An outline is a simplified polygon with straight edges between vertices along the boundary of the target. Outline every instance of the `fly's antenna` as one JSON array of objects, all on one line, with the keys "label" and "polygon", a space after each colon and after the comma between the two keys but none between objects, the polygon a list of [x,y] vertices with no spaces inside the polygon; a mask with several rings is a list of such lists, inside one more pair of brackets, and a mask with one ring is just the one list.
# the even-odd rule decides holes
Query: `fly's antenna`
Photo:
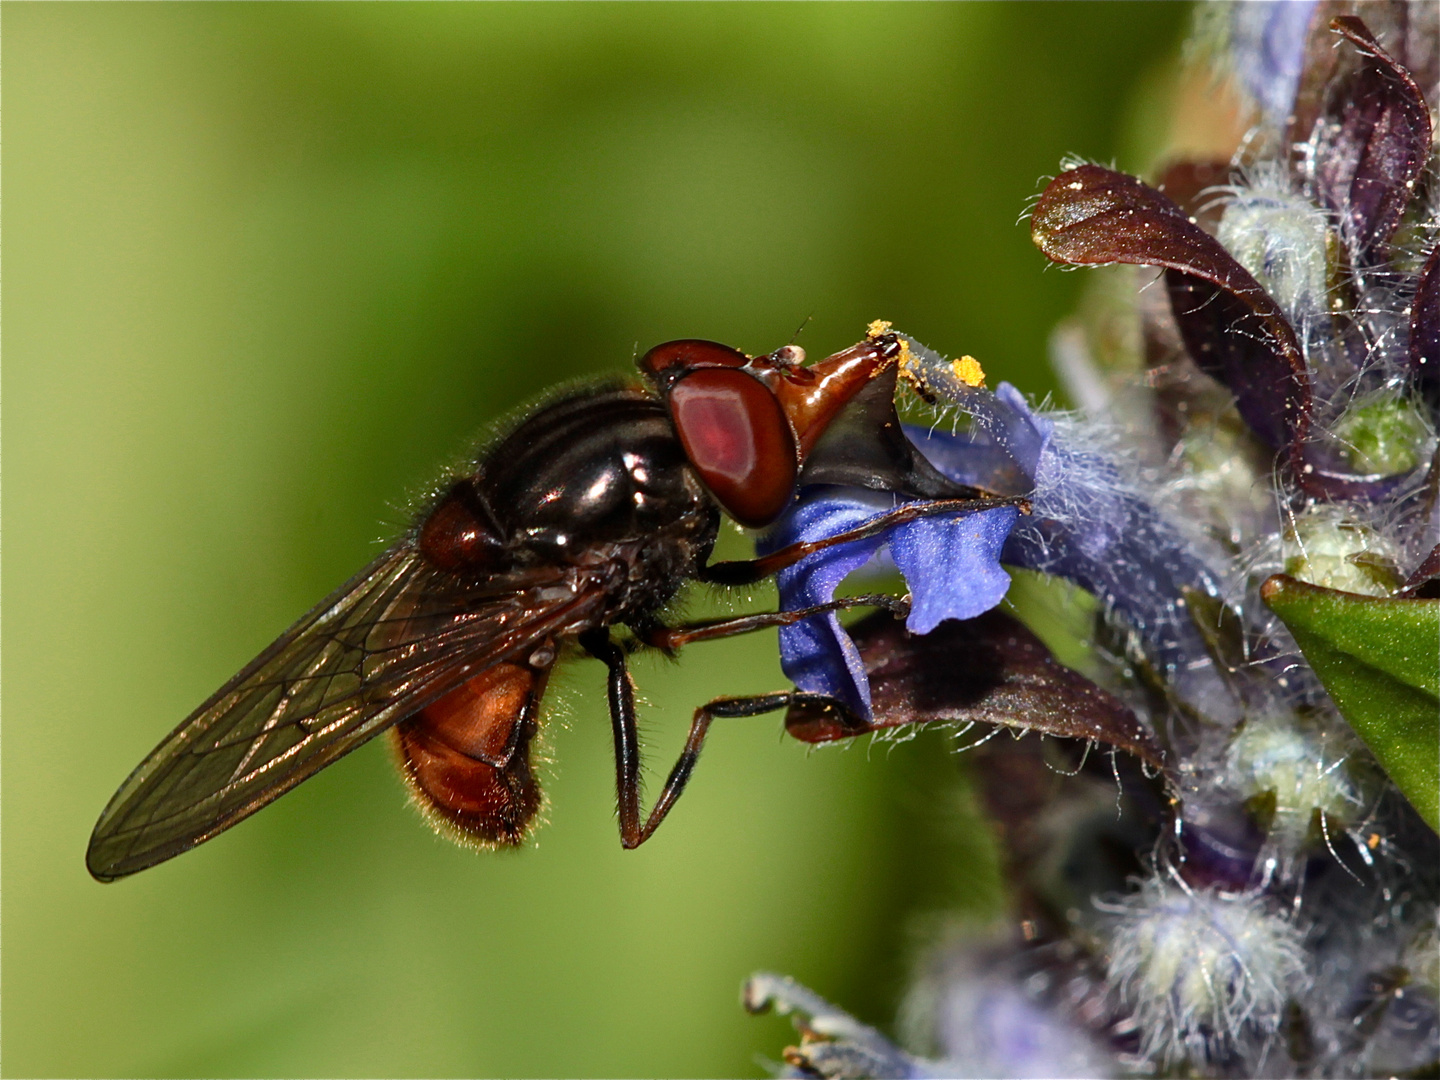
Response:
[{"label": "fly's antenna", "polygon": [[810,321],[812,321],[814,316],[812,312],[798,325],[788,344],[793,346]]}]

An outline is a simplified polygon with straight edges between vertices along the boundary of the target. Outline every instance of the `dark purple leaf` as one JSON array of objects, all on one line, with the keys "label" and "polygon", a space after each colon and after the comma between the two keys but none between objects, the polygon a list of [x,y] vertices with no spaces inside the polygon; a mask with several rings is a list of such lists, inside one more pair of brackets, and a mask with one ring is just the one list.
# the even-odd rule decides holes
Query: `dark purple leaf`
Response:
[{"label": "dark purple leaf", "polygon": [[1440,383],[1440,245],[1437,245],[1430,253],[1419,275],[1416,292],[1412,301],[1409,343],[1409,359],[1412,373],[1424,381]]},{"label": "dark purple leaf", "polygon": [[1315,182],[1319,199],[1339,215],[1341,231],[1355,266],[1370,266],[1384,257],[1388,240],[1398,226],[1430,152],[1432,125],[1423,95],[1410,73],[1381,47],[1363,21],[1353,15],[1335,17],[1329,27],[1360,50],[1362,61],[1358,69],[1333,88],[1325,113],[1316,124],[1314,150]]},{"label": "dark purple leaf", "polygon": [[1349,464],[1341,460],[1332,444],[1328,446],[1313,446],[1306,449],[1308,473],[1304,477],[1304,487],[1307,493],[1333,500],[1363,500],[1372,503],[1385,502],[1410,483],[1414,476],[1413,471],[1388,475],[1358,475],[1351,472]]},{"label": "dark purple leaf", "polygon": [[876,613],[849,628],[870,679],[873,720],[859,723],[823,706],[793,705],[785,718],[788,732],[801,741],[820,743],[908,724],[976,722],[1104,743],[1126,751],[1157,767],[1163,763],[1162,752],[1128,707],[1084,677],[1056,662],[1040,640],[1011,616],[996,610],[966,621],[948,620],[926,635],[912,635],[888,613]]},{"label": "dark purple leaf", "polygon": [[1288,446],[1293,466],[1302,472],[1301,449],[1309,425],[1311,402],[1309,379],[1296,335],[1277,304],[1224,247],[1185,215],[1169,198],[1133,177],[1094,165],[1085,165],[1061,174],[1044,190],[1032,217],[1032,239],[1054,261],[1072,264],[1124,263],[1165,267],[1177,324],[1194,361],[1236,395],[1238,411],[1254,431],[1272,446]]},{"label": "dark purple leaf", "polygon": [[1165,280],[1175,321],[1190,356],[1205,373],[1217,379],[1235,394],[1237,410],[1255,434],[1268,445],[1279,448],[1290,442],[1298,444],[1308,424],[1310,396],[1307,372],[1293,370],[1274,346],[1274,337],[1265,331],[1253,308],[1240,297],[1211,281],[1173,269],[1166,269]]}]

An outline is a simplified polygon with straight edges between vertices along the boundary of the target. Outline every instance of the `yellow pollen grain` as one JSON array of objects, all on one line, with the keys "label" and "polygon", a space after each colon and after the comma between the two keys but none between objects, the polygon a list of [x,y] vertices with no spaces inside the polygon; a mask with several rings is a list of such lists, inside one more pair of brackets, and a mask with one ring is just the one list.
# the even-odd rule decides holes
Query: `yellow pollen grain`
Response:
[{"label": "yellow pollen grain", "polygon": [[889,321],[876,319],[867,325],[866,338],[875,338],[890,331],[893,324]]},{"label": "yellow pollen grain", "polygon": [[951,367],[956,377],[962,382],[971,387],[983,387],[986,376],[980,364],[973,356],[965,355],[952,362]]},{"label": "yellow pollen grain", "polygon": [[903,337],[899,339],[899,352],[897,361],[899,368],[903,371],[914,365],[915,361],[914,355],[910,350],[907,340]]}]

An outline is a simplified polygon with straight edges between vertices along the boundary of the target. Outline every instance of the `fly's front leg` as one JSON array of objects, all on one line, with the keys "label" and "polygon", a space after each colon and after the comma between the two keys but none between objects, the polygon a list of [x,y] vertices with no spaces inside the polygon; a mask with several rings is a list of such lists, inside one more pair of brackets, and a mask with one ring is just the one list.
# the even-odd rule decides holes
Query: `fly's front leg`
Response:
[{"label": "fly's front leg", "polygon": [[998,496],[974,499],[948,499],[905,503],[857,527],[820,540],[798,542],[751,560],[725,561],[702,567],[696,576],[701,580],[717,584],[732,585],[753,584],[794,564],[813,553],[838,545],[870,538],[899,525],[925,517],[956,513],[973,513],[1005,506],[1018,507],[1022,513],[1030,513],[1030,503],[1026,498]]}]

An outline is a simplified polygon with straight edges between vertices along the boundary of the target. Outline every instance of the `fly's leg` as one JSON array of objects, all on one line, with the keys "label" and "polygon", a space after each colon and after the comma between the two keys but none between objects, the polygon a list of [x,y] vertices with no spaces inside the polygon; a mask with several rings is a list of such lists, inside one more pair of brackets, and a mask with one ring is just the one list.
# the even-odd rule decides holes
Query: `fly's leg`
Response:
[{"label": "fly's leg", "polygon": [[619,819],[622,847],[635,849],[653,834],[678,799],[691,776],[712,719],[755,716],[807,702],[830,702],[827,697],[799,692],[787,692],[749,697],[717,699],[697,709],[684,746],[649,814],[641,821],[640,798],[641,763],[635,711],[633,684],[628,673],[624,651],[611,640],[607,630],[600,629],[581,635],[580,644],[592,655],[606,664],[608,671],[608,700],[614,733]]},{"label": "fly's leg", "polygon": [[688,644],[734,636],[772,627],[792,625],[810,617],[857,607],[876,607],[885,609],[898,619],[906,618],[910,609],[909,598],[898,598],[885,594],[868,594],[838,599],[825,603],[791,611],[768,612],[703,621],[669,627],[658,624],[632,627],[641,642],[670,653]]},{"label": "fly's leg", "polygon": [[753,584],[798,562],[811,554],[837,545],[871,538],[893,527],[924,517],[963,512],[971,513],[1007,506],[1018,507],[1022,513],[1029,513],[1030,501],[1021,497],[995,497],[975,499],[950,499],[905,503],[855,528],[821,540],[798,542],[756,559],[719,562],[701,568],[697,576],[701,580],[717,584],[734,585]]}]

